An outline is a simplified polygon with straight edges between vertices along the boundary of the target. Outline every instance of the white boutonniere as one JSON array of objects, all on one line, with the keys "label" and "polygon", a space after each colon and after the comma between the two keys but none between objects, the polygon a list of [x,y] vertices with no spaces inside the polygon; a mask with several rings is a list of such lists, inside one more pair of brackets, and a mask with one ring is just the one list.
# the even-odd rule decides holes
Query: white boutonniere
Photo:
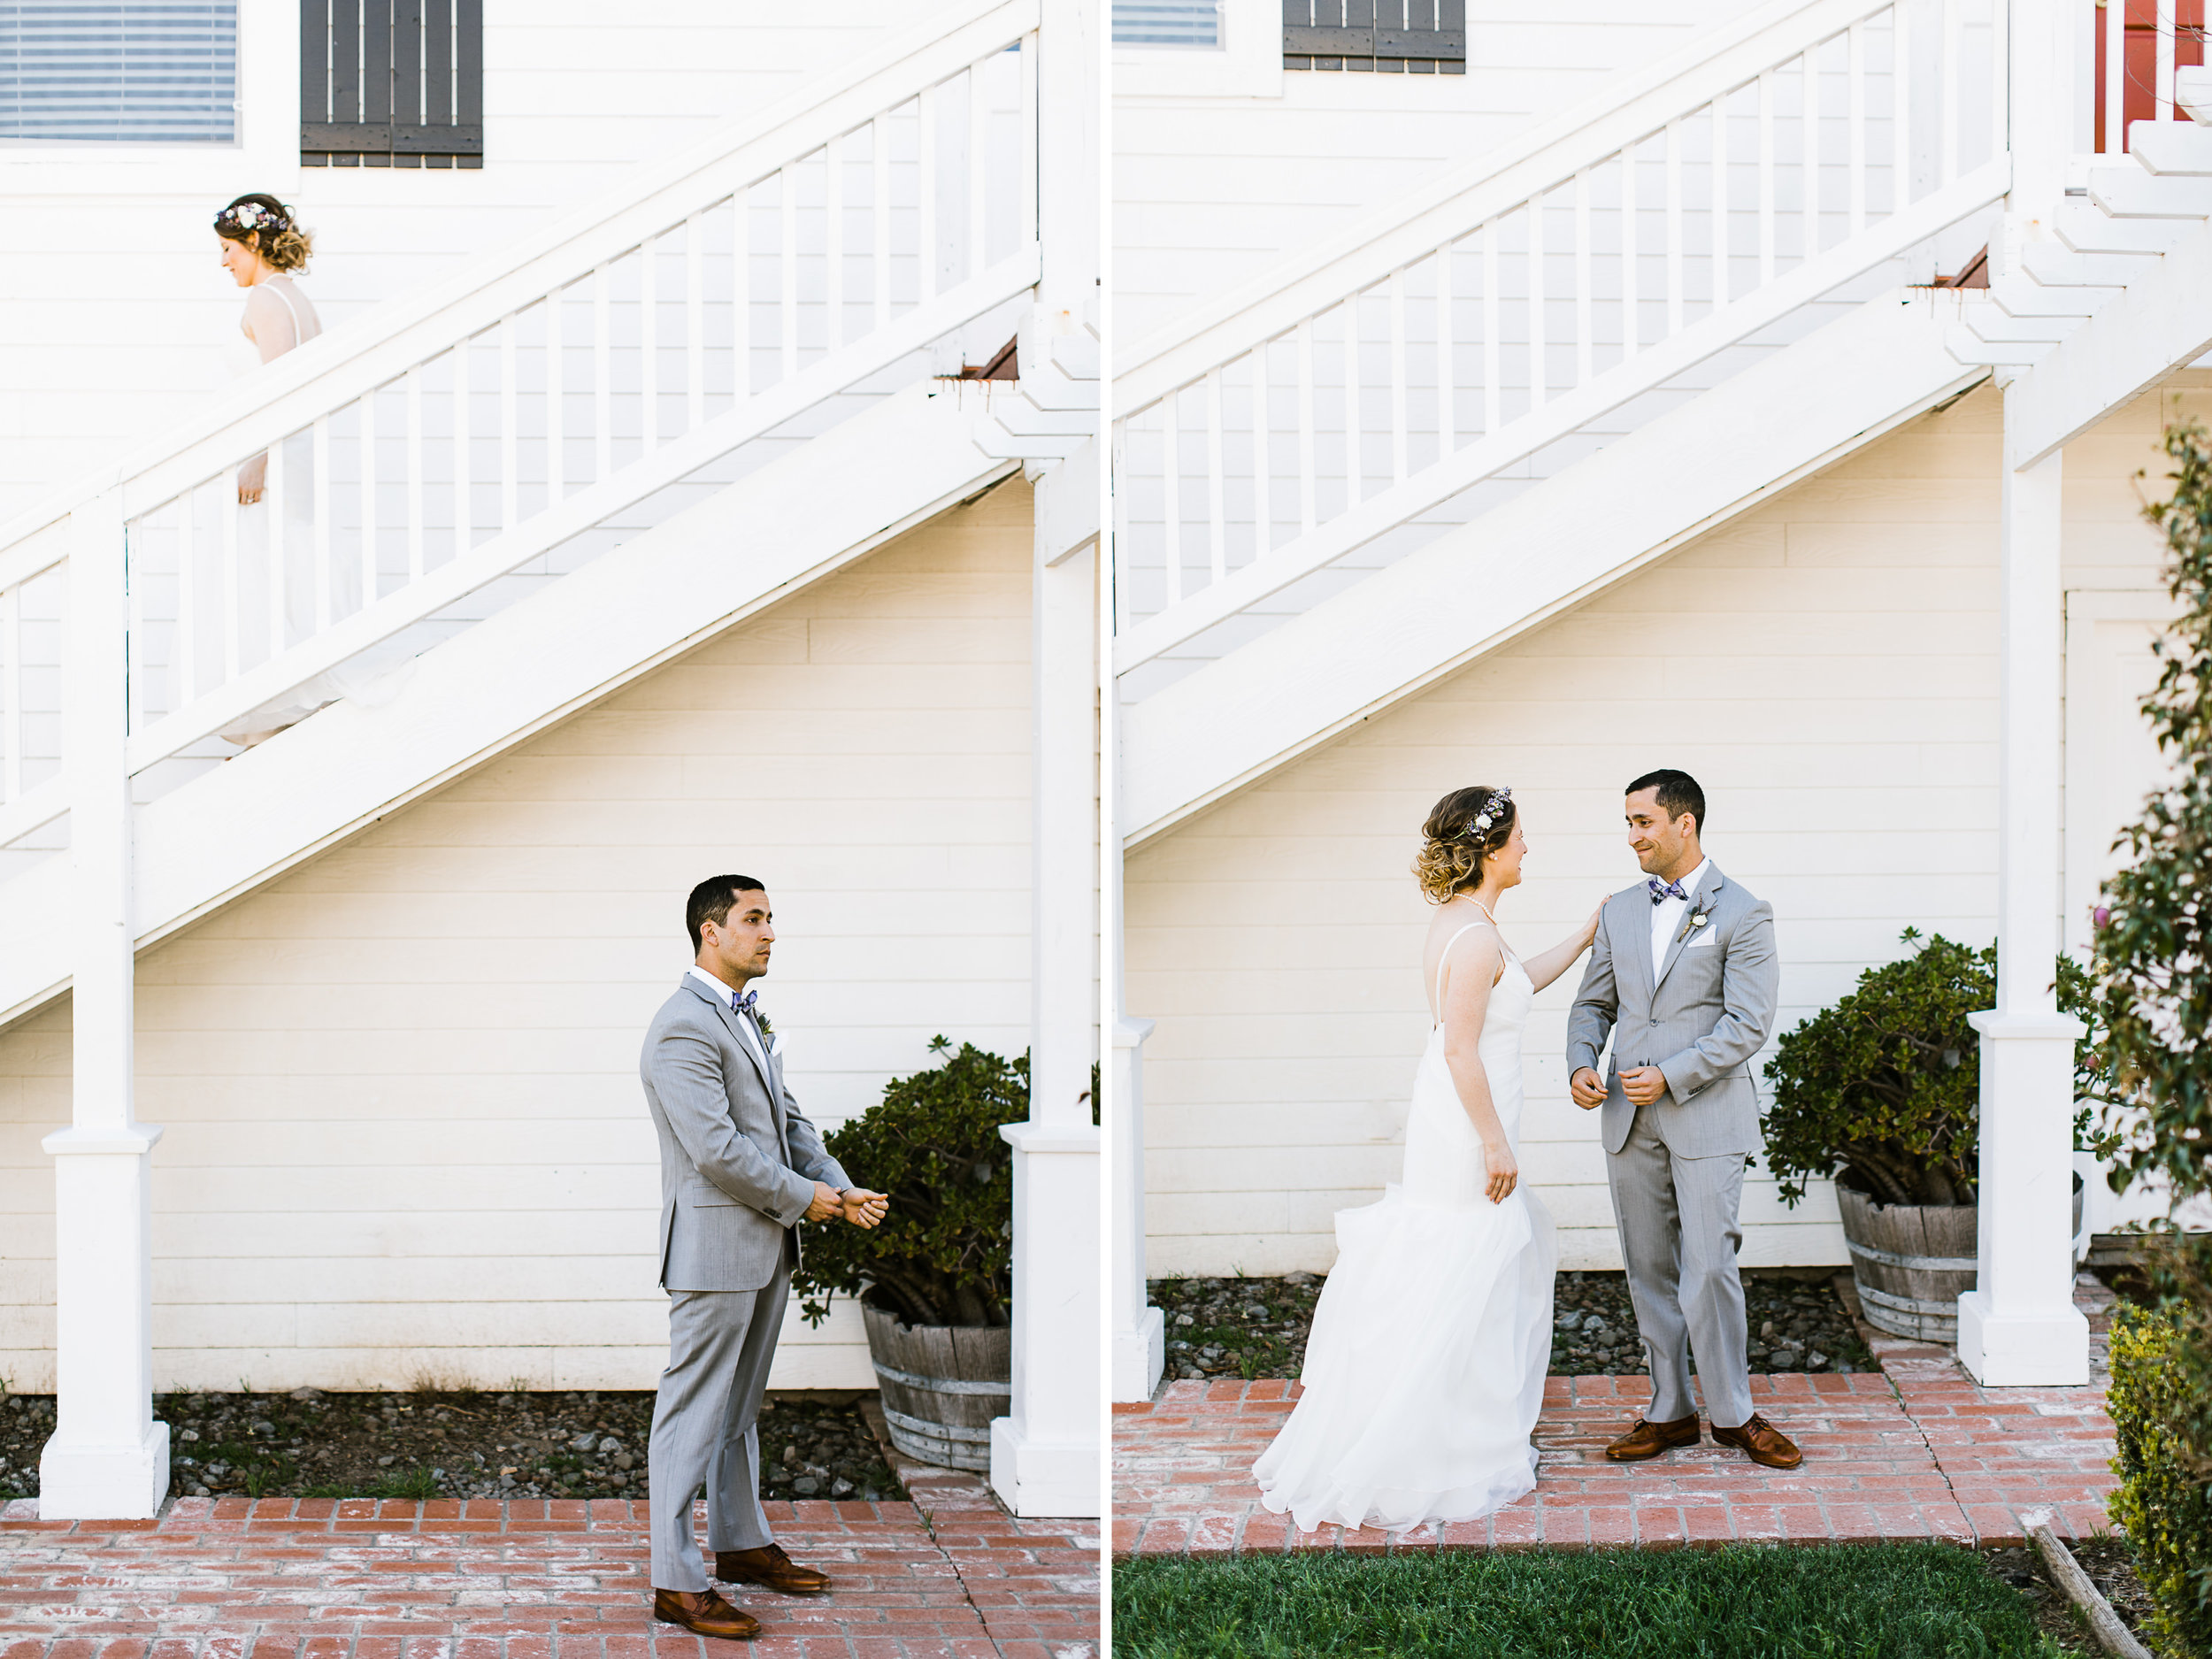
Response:
[{"label": "white boutonniere", "polygon": [[1708,926],[1710,918],[1709,910],[1705,908],[1693,909],[1686,918],[1678,941],[1691,939],[1698,930]]}]

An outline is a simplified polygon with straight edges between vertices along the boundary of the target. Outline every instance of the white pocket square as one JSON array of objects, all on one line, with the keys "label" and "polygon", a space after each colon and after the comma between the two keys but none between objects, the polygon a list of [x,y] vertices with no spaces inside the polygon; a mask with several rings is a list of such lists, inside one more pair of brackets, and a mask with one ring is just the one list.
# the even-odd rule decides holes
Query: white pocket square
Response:
[{"label": "white pocket square", "polygon": [[1711,946],[1715,941],[1717,935],[1708,931],[1700,930],[1686,943],[1685,949],[1692,949]]}]

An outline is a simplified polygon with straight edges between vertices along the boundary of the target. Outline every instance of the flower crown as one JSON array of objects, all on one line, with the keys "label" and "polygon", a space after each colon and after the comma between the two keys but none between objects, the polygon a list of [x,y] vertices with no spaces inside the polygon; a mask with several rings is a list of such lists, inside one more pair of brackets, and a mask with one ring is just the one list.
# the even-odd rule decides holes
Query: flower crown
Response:
[{"label": "flower crown", "polygon": [[227,224],[246,231],[280,230],[286,227],[288,222],[285,217],[257,203],[247,200],[225,209],[218,219],[219,226]]},{"label": "flower crown", "polygon": [[1487,833],[1504,815],[1502,810],[1511,803],[1511,792],[1509,787],[1502,787],[1494,792],[1486,803],[1484,808],[1470,823],[1469,834],[1478,836]]}]

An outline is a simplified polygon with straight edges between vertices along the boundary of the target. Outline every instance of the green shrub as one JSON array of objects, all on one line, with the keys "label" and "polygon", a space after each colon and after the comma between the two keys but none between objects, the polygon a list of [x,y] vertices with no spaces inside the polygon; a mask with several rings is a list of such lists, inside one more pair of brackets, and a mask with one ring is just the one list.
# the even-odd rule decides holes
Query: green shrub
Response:
[{"label": "green shrub", "polygon": [[910,1324],[994,1325],[1008,1324],[1011,1286],[1012,1149],[999,1135],[1000,1125],[1027,1117],[1027,1056],[1011,1061],[964,1043],[956,1054],[941,1035],[929,1045],[942,1063],[888,1084],[879,1104],[826,1136],[827,1147],[856,1183],[889,1194],[889,1213],[876,1229],[866,1231],[837,1224],[809,1228],[802,1271],[793,1280],[810,1325],[822,1322],[836,1293],[857,1297],[866,1287],[870,1301]]},{"label": "green shrub", "polygon": [[[2145,508],[2168,542],[2167,586],[2181,613],[2155,644],[2161,678],[2139,706],[2172,772],[2115,844],[2129,863],[2102,886],[2090,972],[2107,1025],[2101,1041],[2109,1127],[2126,1133],[2115,1185],[2151,1172],[2166,1176],[2177,1203],[2212,1191],[2212,1058],[2206,1035],[2212,1024],[2212,450],[2199,426],[2170,428],[2164,446],[2177,465],[2172,496]],[[2147,1263],[2157,1312],[2126,1311],[2115,1325],[2109,1410],[2118,1433],[2122,1484],[2109,1511],[2130,1532],[2155,1609],[2154,1622],[2174,1651],[2212,1656],[2212,1234],[2180,1233],[2170,1224],[2151,1240]]]},{"label": "green shrub", "polygon": [[2170,1425],[2187,1413],[2188,1369],[2177,1362],[2181,1329],[2172,1315],[2124,1304],[2116,1317],[2111,1335],[2111,1379],[2106,1407],[2114,1424],[2119,1453],[2113,1465],[2122,1482],[2107,1504],[2109,1518],[2126,1531],[2134,1552],[2136,1571],[2154,1601],[2152,1625],[2166,1647],[2194,1659],[2212,1654],[2212,1490],[2202,1475],[2193,1472]]},{"label": "green shrub", "polygon": [[1902,934],[1908,955],[1863,972],[1854,991],[1784,1035],[1764,1071],[1773,1093],[1764,1122],[1768,1161],[1787,1204],[1803,1198],[1809,1179],[1845,1171],[1854,1185],[1886,1203],[1955,1204],[1974,1202],[1977,1179],[1979,1038],[1967,1017],[1994,1003],[1995,948],[1977,950],[1936,934],[1924,941],[1909,927]]},{"label": "green shrub", "polygon": [[[1784,1035],[1764,1071],[1774,1094],[1763,1123],[1769,1162],[1786,1205],[1802,1200],[1808,1179],[1845,1171],[1851,1185],[1886,1203],[1941,1205],[1974,1203],[1978,1179],[1979,1037],[1968,1017],[1995,1003],[1995,947],[1976,949],[1937,935],[1924,941],[1909,926],[1901,936],[1909,954],[1864,972],[1853,992]],[[2078,964],[2062,956],[2055,965],[2061,1009],[2085,1020],[2089,1033],[2076,1047],[2076,1094],[2080,1099],[2109,1099],[2107,1016],[2093,979]],[[2076,1114],[2076,1143],[2109,1156],[2117,1138],[2094,1133],[2090,1107]]]}]

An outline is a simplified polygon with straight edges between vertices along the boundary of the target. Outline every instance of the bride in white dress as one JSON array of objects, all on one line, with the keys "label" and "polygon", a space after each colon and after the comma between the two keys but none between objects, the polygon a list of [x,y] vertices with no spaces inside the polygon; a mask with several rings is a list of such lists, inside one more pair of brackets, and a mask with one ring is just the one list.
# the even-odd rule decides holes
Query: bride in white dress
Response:
[{"label": "bride in white dress", "polygon": [[1523,1104],[1522,1034],[1535,992],[1556,979],[1592,944],[1598,916],[1554,948],[1524,963],[1506,944],[1494,915],[1502,893],[1519,883],[1526,843],[1509,790],[1477,786],[1448,794],[1430,814],[1415,872],[1436,909],[1424,956],[1434,1022],[1414,1081],[1402,1179],[1376,1204],[1336,1215],[1339,1255],[1317,1307],[1294,1412],[1254,1469],[1267,1509],[1291,1513],[1302,1531],[1332,1523],[1389,1530],[1485,1517],[1534,1488],[1536,1456],[1532,1442],[1548,1367],[1556,1255],[1551,1219],[1540,1201],[1520,1187],[1517,1146]]}]

